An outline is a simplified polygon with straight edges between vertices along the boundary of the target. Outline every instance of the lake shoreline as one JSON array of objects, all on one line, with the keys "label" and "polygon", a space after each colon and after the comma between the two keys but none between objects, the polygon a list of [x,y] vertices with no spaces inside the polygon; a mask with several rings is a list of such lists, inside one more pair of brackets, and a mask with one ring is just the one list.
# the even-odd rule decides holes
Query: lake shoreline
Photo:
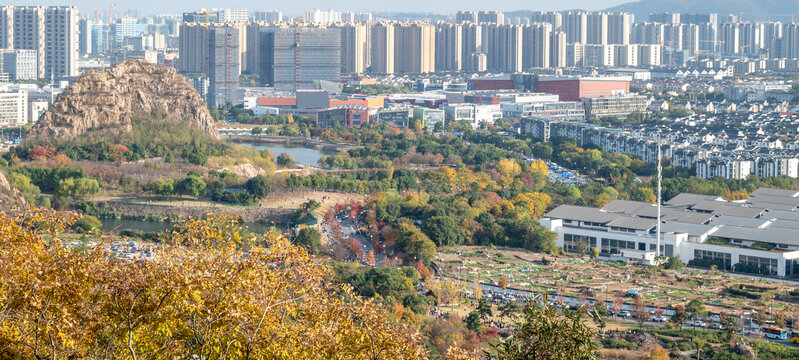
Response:
[{"label": "lake shoreline", "polygon": [[322,151],[339,152],[354,148],[355,146],[348,144],[336,144],[324,143],[311,139],[299,137],[273,136],[253,136],[231,135],[227,135],[223,138],[235,143],[240,143],[255,142],[267,144],[275,144],[299,146]]}]

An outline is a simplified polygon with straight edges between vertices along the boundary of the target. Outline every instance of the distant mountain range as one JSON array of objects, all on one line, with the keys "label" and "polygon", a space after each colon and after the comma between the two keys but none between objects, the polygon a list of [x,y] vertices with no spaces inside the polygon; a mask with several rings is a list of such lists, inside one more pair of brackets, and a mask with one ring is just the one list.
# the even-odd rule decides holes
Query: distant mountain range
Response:
[{"label": "distant mountain range", "polygon": [[[685,13],[717,13],[721,16],[729,14],[743,14],[742,21],[763,20],[768,20],[770,14],[772,21],[790,22],[792,17],[783,15],[797,14],[795,21],[799,21],[799,0],[640,0],[626,3],[606,9],[606,11],[620,11],[634,13],[637,22],[647,21],[650,13],[676,12]],[[423,20],[430,21],[454,19],[454,14],[441,14],[408,12],[404,13],[392,12],[378,12],[373,14],[377,17],[399,20]],[[504,12],[506,18],[529,17],[535,9]]]},{"label": "distant mountain range", "polygon": [[685,13],[716,13],[720,15],[743,13],[742,21],[761,20],[767,20],[771,13],[771,21],[791,22],[791,16],[775,16],[772,14],[796,14],[799,22],[799,0],[639,0],[608,8],[607,11],[621,11],[634,13],[636,21],[647,21],[650,13],[676,12]]}]

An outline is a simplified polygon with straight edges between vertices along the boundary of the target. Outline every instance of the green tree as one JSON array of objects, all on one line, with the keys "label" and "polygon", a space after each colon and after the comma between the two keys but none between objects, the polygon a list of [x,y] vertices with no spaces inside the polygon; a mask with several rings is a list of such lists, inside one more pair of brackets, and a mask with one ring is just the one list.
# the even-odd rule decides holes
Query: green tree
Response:
[{"label": "green tree", "polygon": [[684,265],[680,259],[676,257],[668,257],[663,265],[664,269],[678,270],[683,269]]},{"label": "green tree", "polygon": [[516,315],[521,309],[520,305],[514,301],[508,301],[498,306],[499,314],[500,312],[500,321],[503,325],[506,317],[513,319]]},{"label": "green tree", "polygon": [[670,321],[680,329],[681,329],[683,325],[687,319],[687,316],[685,308],[683,305],[677,305],[673,308],[675,309],[675,313],[670,319]]},{"label": "green tree", "polygon": [[586,359],[594,359],[593,351],[595,347],[594,339],[595,331],[583,319],[586,311],[581,308],[575,311],[571,311],[567,309],[560,310],[553,305],[548,305],[545,298],[543,302],[534,299],[528,302],[523,314],[524,322],[515,325],[516,329],[512,336],[497,345],[494,353],[486,352],[485,354],[488,359],[508,359],[512,360],[533,359],[565,360]]},{"label": "green tree", "polygon": [[95,194],[100,190],[99,183],[94,178],[68,178],[59,181],[56,193],[60,196],[82,196]]},{"label": "green tree", "polygon": [[463,243],[464,237],[460,227],[455,222],[450,216],[433,216],[422,223],[422,231],[439,246],[459,245]]},{"label": "green tree", "polygon": [[165,196],[170,195],[174,192],[174,180],[170,178],[162,178],[155,180],[150,180],[143,186],[144,190],[149,191],[156,194]]},{"label": "green tree", "polygon": [[283,153],[277,156],[277,164],[283,167],[293,166],[294,164],[294,159],[292,155],[285,153]]},{"label": "green tree", "polygon": [[406,254],[406,259],[409,260],[413,258],[427,264],[434,259],[436,251],[436,246],[425,234],[421,232],[413,225],[406,223],[401,223],[398,227],[396,237],[396,248],[398,251]]},{"label": "green tree", "polygon": [[695,318],[703,316],[705,312],[705,307],[702,301],[698,299],[693,299],[685,306],[685,310],[691,318]]},{"label": "green tree", "polygon": [[414,313],[419,314],[423,314],[427,313],[427,307],[429,304],[429,299],[425,296],[421,294],[408,294],[403,298],[402,302],[404,307],[411,309]]},{"label": "green tree", "polygon": [[258,135],[262,133],[263,131],[261,127],[257,126],[255,127],[253,127],[250,131],[252,135]]},{"label": "green tree", "polygon": [[258,175],[248,180],[245,185],[248,192],[257,198],[263,198],[267,196],[271,191],[271,186],[268,181],[266,177],[262,175]]},{"label": "green tree", "polygon": [[314,254],[318,254],[321,247],[321,233],[317,230],[313,228],[309,227],[303,227],[299,232],[296,237],[296,244],[303,247],[307,249],[310,253]]},{"label": "green tree", "polygon": [[487,299],[483,298],[481,298],[478,303],[476,310],[479,312],[481,319],[485,320],[489,317],[493,315],[491,302],[490,304]]},{"label": "green tree", "polygon": [[71,226],[75,231],[79,233],[90,233],[102,227],[102,222],[97,218],[93,216],[88,215],[84,215]]},{"label": "green tree", "polygon": [[482,323],[480,315],[477,311],[473,311],[468,314],[464,320],[467,328],[468,329],[476,333],[482,333]]},{"label": "green tree", "polygon": [[190,175],[183,179],[179,181],[175,186],[175,192],[179,194],[186,195],[196,198],[205,193],[206,185],[204,180],[198,176]]}]

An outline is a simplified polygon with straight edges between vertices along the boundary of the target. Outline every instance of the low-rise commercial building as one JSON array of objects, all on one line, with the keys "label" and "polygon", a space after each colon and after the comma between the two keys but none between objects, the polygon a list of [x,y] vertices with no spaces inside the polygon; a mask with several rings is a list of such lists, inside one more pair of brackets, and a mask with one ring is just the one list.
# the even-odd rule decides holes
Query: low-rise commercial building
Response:
[{"label": "low-rise commercial building", "polygon": [[605,117],[625,117],[634,112],[642,112],[646,111],[648,103],[646,96],[640,95],[614,95],[610,96],[587,97],[582,99],[585,105],[586,119],[595,119]]},{"label": "low-rise commercial building", "polygon": [[[745,273],[792,278],[799,277],[799,239],[794,235],[799,228],[799,207],[799,191],[761,188],[752,193],[746,202],[731,202],[717,196],[690,194],[679,194],[662,205],[660,255],[679,258],[683,263],[707,268],[715,264],[719,269]],[[592,248],[597,248],[601,257],[649,264],[657,254],[657,208],[655,204],[623,200],[615,200],[600,208],[594,208],[570,205],[562,205],[544,215],[540,223],[558,234],[557,245],[569,253],[585,253]]]},{"label": "low-rise commercial building", "polygon": [[358,127],[369,122],[369,110],[363,107],[347,106],[316,111],[316,122],[319,127],[334,127],[338,126],[345,127]]}]

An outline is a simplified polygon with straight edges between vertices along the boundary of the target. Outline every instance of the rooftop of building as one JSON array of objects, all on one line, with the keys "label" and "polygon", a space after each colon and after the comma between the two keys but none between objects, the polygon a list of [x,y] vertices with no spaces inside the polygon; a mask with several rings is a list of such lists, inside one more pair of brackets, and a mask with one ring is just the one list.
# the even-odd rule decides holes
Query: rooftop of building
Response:
[{"label": "rooftop of building", "polygon": [[[794,204],[799,204],[797,191],[766,188],[760,188],[750,194],[751,199],[732,202],[719,196],[684,193],[676,196],[665,203],[661,208],[661,232],[666,233],[684,233],[695,237],[711,236],[746,242],[761,242],[795,247],[799,246],[799,238],[795,235],[799,227],[799,209]],[[613,227],[651,232],[657,225],[657,207],[651,203],[626,200],[615,200],[600,208],[587,207],[572,205],[562,205],[545,214],[544,218],[578,221],[591,226]],[[770,199],[772,203],[758,202],[758,199]],[[784,210],[784,205],[790,206],[797,211]]]}]

